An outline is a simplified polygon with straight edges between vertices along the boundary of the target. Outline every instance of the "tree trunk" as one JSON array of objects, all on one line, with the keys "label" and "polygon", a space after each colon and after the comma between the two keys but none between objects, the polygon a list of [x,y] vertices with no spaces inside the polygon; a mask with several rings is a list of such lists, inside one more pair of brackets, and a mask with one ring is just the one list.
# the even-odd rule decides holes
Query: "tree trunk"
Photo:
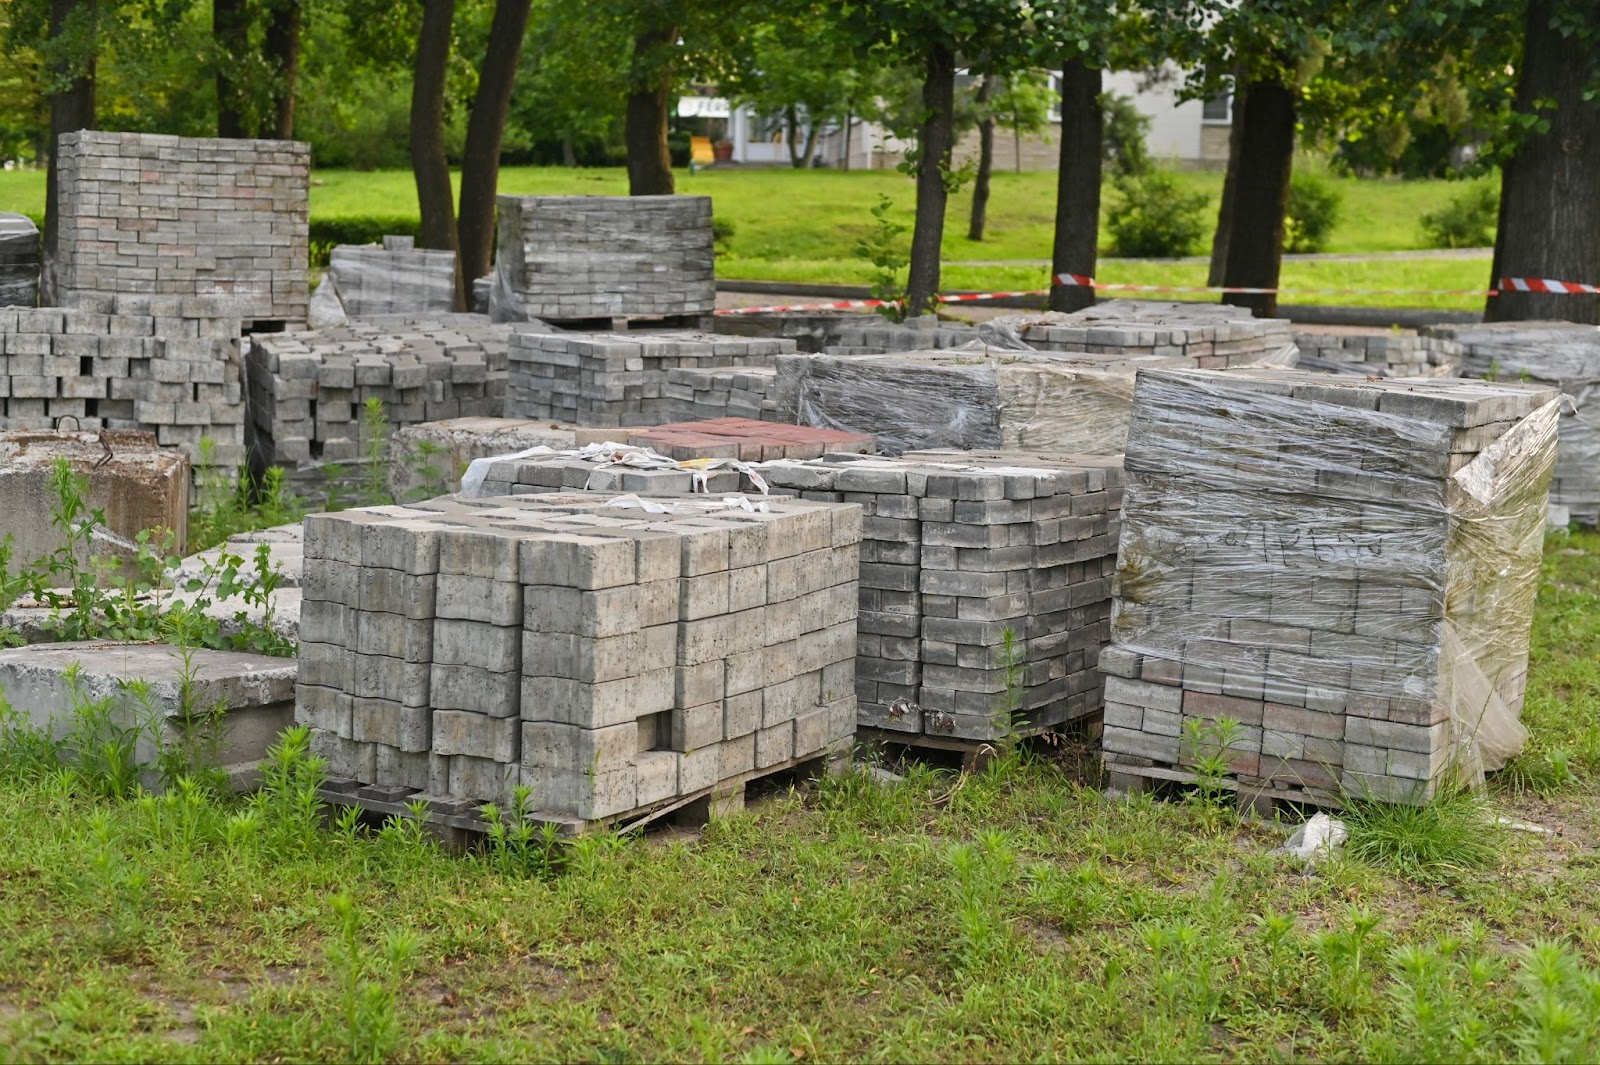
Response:
[{"label": "tree trunk", "polygon": [[1014,169],[1019,175],[1022,171],[1022,135],[1020,118],[1018,114],[1017,119],[1013,124],[1014,152]]},{"label": "tree trunk", "polygon": [[993,165],[995,118],[989,108],[995,89],[995,79],[993,75],[986,75],[981,83],[976,99],[982,115],[979,125],[980,145],[979,160],[971,206],[968,239],[979,242],[983,240],[986,221],[986,209],[990,194],[990,184]]},{"label": "tree trunk", "polygon": [[577,166],[577,160],[573,143],[570,137],[566,137],[561,140],[562,165],[569,168]]},{"label": "tree trunk", "polygon": [[278,0],[272,11],[265,35],[264,48],[267,55],[273,61],[278,77],[273,108],[273,135],[279,139],[292,139],[294,134],[295,100],[302,21],[302,0]]},{"label": "tree trunk", "polygon": [[[1097,268],[1098,233],[1103,161],[1103,119],[1100,101],[1103,72],[1076,58],[1065,64],[1062,74],[1061,122],[1056,213],[1051,277],[1062,274],[1093,276]],[[1049,303],[1051,310],[1072,312],[1092,305],[1096,302],[1092,287],[1051,285]]]},{"label": "tree trunk", "polygon": [[94,126],[96,43],[94,28],[97,9],[93,0],[50,0],[50,34],[52,38],[75,37],[85,43],[86,51],[78,55],[60,55],[53,72],[60,83],[66,82],[66,88],[49,96],[49,157],[47,176],[45,229],[42,236],[45,261],[43,303],[49,306],[56,298],[53,270],[58,230],[59,187],[56,161],[59,139],[62,135]]},{"label": "tree trunk", "polygon": [[[1564,37],[1550,26],[1553,0],[1529,0],[1524,55],[1520,70],[1515,109],[1530,114],[1537,99],[1554,99],[1556,108],[1541,112],[1550,122],[1547,133],[1531,132],[1502,168],[1501,198],[1491,287],[1498,288],[1502,276],[1600,284],[1600,127],[1600,102],[1583,100],[1590,58],[1579,34]],[[1486,300],[1486,321],[1557,319],[1600,325],[1600,296],[1504,291]]]},{"label": "tree trunk", "polygon": [[798,121],[797,108],[792,104],[785,107],[785,144],[792,168],[802,168],[802,158],[799,150]]},{"label": "tree trunk", "polygon": [[819,122],[809,118],[809,111],[808,118],[806,136],[803,155],[803,169],[810,169],[814,167],[818,134]]},{"label": "tree trunk", "polygon": [[[1279,282],[1288,191],[1293,157],[1296,110],[1294,90],[1277,81],[1251,82],[1241,135],[1239,166],[1235,182],[1235,208],[1228,232],[1224,286],[1276,288]],[[1222,302],[1251,309],[1257,317],[1270,317],[1276,314],[1277,293],[1258,294],[1224,294]]]},{"label": "tree trunk", "polygon": [[503,136],[532,0],[497,0],[474,103],[468,125],[461,170],[457,229],[460,246],[459,262],[463,287],[490,272],[494,245],[495,199]]},{"label": "tree trunk", "polygon": [[[459,244],[449,170],[443,140],[443,122],[445,81],[450,51],[454,0],[423,0],[422,21],[415,60],[409,129],[411,158],[421,217],[420,247],[456,251],[459,259]],[[465,296],[458,269],[454,302],[457,309],[465,309]]]},{"label": "tree trunk", "polygon": [[850,153],[854,119],[853,111],[846,113],[844,125],[843,144],[843,154],[841,166],[842,171],[849,171],[851,167]]},{"label": "tree trunk", "polygon": [[1225,274],[1230,233],[1233,222],[1243,129],[1246,84],[1236,77],[1230,117],[1229,153],[1212,250],[1207,285],[1221,287]]},{"label": "tree trunk", "polygon": [[667,140],[671,69],[666,59],[651,54],[671,46],[676,39],[676,28],[642,30],[636,35],[634,45],[634,63],[647,73],[633,83],[626,102],[625,135],[630,195],[672,195],[675,189]]},{"label": "tree trunk", "polygon": [[934,45],[926,56],[922,99],[925,115],[919,134],[916,179],[916,207],[906,294],[908,315],[919,315],[929,310],[940,283],[941,250],[947,198],[946,175],[949,166],[953,141],[955,57],[952,50],[942,45]]},{"label": "tree trunk", "polygon": [[249,16],[246,0],[212,0],[213,39],[217,50],[215,78],[218,110],[217,134],[221,138],[236,139],[250,137],[253,133],[247,126],[243,109],[242,88],[233,76],[236,66],[249,52]]}]

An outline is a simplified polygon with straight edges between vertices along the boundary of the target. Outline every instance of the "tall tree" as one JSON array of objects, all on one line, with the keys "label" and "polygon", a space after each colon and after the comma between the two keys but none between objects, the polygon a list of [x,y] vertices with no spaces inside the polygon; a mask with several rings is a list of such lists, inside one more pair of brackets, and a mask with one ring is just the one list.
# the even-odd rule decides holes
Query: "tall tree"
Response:
[{"label": "tall tree", "polygon": [[80,129],[93,128],[95,123],[95,80],[98,12],[96,0],[50,0],[48,21],[49,31],[45,57],[50,76],[49,107],[50,112],[49,165],[47,172],[46,216],[43,240],[47,264],[44,278],[47,300],[55,297],[52,264],[57,250],[59,189],[56,161],[60,137]]},{"label": "tall tree", "polygon": [[211,0],[213,34],[218,54],[215,64],[215,77],[217,100],[217,137],[231,139],[244,138],[254,135],[254,124],[250,117],[247,95],[248,87],[240,78],[243,62],[250,51],[251,14],[247,0]]},{"label": "tall tree", "polygon": [[645,5],[634,29],[625,117],[625,136],[630,195],[669,195],[675,192],[667,135],[673,82],[673,55],[680,30],[671,20],[672,11],[668,5]]},{"label": "tall tree", "polygon": [[[1501,195],[1491,286],[1502,277],[1544,278],[1600,285],[1600,81],[1595,50],[1600,43],[1600,4],[1578,0],[1528,0],[1515,106],[1526,134],[1502,165]],[[1487,300],[1485,317],[1489,322],[1553,318],[1600,325],[1600,296],[1503,291]]]},{"label": "tall tree", "polygon": [[292,139],[294,135],[295,105],[299,66],[300,41],[303,24],[303,0],[274,0],[268,18],[263,48],[274,69],[274,81],[270,113],[270,128],[263,132],[279,139]]},{"label": "tall tree", "polygon": [[[421,27],[417,36],[410,121],[410,149],[421,218],[420,246],[455,251],[459,255],[460,248],[453,203],[450,172],[442,135],[447,73],[453,36],[454,0],[423,0]],[[462,310],[466,305],[460,269],[456,277],[455,307]]]},{"label": "tall tree", "polygon": [[[1093,276],[1097,270],[1102,164],[1103,123],[1101,114],[1102,70],[1077,54],[1063,66],[1061,89],[1061,123],[1056,207],[1051,278],[1066,274]],[[1052,284],[1048,303],[1052,310],[1068,312],[1084,309],[1095,302],[1093,288]]]},{"label": "tall tree", "polygon": [[496,191],[502,142],[531,6],[531,0],[497,0],[474,103],[469,119],[462,163],[458,220],[460,279],[463,284],[488,273],[492,264]]},{"label": "tall tree", "polygon": [[976,98],[980,111],[979,128],[979,153],[969,220],[968,240],[983,241],[994,156],[994,139],[996,118],[992,105],[997,89],[995,75],[987,75],[982,80]]},{"label": "tall tree", "polygon": [[836,8],[839,24],[861,50],[882,57],[884,62],[913,66],[921,72],[923,114],[912,162],[916,180],[917,200],[907,282],[906,307],[909,314],[920,314],[931,308],[939,286],[941,249],[948,196],[956,178],[951,166],[955,121],[955,78],[959,59],[976,73],[1004,75],[1027,66],[1033,54],[1034,7],[1023,0],[847,0]]}]

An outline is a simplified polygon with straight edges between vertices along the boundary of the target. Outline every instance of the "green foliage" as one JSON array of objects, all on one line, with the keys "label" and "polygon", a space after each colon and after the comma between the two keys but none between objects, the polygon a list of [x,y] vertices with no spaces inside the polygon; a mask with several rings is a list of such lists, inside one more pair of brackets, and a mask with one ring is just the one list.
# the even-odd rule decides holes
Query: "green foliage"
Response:
[{"label": "green foliage", "polygon": [[874,269],[873,298],[886,301],[887,305],[879,309],[880,313],[894,320],[901,320],[904,316],[905,277],[903,272],[910,261],[900,239],[907,231],[907,227],[892,220],[893,202],[887,195],[880,195],[878,204],[871,209],[875,225],[857,242],[856,255],[869,261]]},{"label": "green foliage", "polygon": [[1291,178],[1285,222],[1284,251],[1295,253],[1311,253],[1323,251],[1340,214],[1342,196],[1336,187],[1322,175],[1312,171],[1295,170]]},{"label": "green foliage", "polygon": [[1157,171],[1139,177],[1118,177],[1114,183],[1120,199],[1111,206],[1106,222],[1115,254],[1130,257],[1176,257],[1190,254],[1206,232],[1204,213],[1209,198],[1201,194],[1184,192],[1172,175]]},{"label": "green foliage", "polygon": [[1148,152],[1147,139],[1152,120],[1138,109],[1131,98],[1115,93],[1102,93],[1100,100],[1103,124],[1102,151],[1104,164],[1112,175],[1124,177],[1138,177],[1150,173],[1154,168]]},{"label": "green foliage", "polygon": [[400,1034],[396,1008],[396,994],[418,952],[418,939],[408,930],[392,929],[377,952],[362,941],[363,918],[349,895],[340,893],[329,901],[338,929],[328,948],[328,961],[339,977],[343,1025],[343,1058],[349,1062],[376,1063],[390,1059]]},{"label": "green foliage", "polygon": [[394,502],[387,488],[386,474],[389,446],[389,438],[392,428],[382,400],[376,397],[369,397],[363,403],[359,432],[362,455],[362,506],[384,505]]},{"label": "green foliage", "polygon": [[197,501],[190,512],[188,553],[202,551],[219,544],[238,533],[300,522],[306,509],[285,487],[285,471],[280,467],[268,467],[258,478],[245,469],[238,474],[212,463],[215,444],[205,437],[199,443],[200,454],[196,476]]},{"label": "green foliage", "polygon": [[1234,794],[1230,780],[1233,770],[1230,750],[1241,738],[1243,730],[1239,722],[1225,717],[1212,722],[1197,718],[1185,719],[1183,726],[1183,760],[1195,777],[1192,796],[1206,826],[1214,831],[1223,823],[1233,808]]},{"label": "green foliage", "polygon": [[531,787],[520,785],[514,789],[512,806],[503,812],[496,804],[487,804],[480,809],[487,828],[484,855],[486,863],[499,875],[511,878],[550,877],[560,868],[559,827],[551,822],[535,827],[528,817],[532,810]]},{"label": "green foliage", "polygon": [[1470,185],[1439,210],[1423,214],[1420,219],[1425,245],[1434,248],[1461,248],[1490,246],[1494,244],[1498,218],[1499,196],[1494,186],[1483,181]]},{"label": "green foliage", "polygon": [[1465,789],[1442,790],[1425,804],[1381,802],[1354,796],[1347,797],[1342,817],[1351,832],[1345,848],[1350,857],[1392,870],[1402,876],[1429,883],[1448,881],[1464,873],[1494,867],[1501,853],[1505,830],[1495,823],[1493,813],[1481,795]]}]

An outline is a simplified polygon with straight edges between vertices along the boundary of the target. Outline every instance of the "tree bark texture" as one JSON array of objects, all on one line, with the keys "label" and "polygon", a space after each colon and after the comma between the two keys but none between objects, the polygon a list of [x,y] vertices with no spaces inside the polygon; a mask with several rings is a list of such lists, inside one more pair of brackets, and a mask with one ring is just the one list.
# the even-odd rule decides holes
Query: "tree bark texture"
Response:
[{"label": "tree bark texture", "polygon": [[[55,257],[58,228],[59,188],[56,161],[59,138],[64,134],[93,127],[95,122],[95,42],[91,33],[88,54],[63,58],[55,73],[59,76],[72,76],[65,90],[51,95],[48,102],[49,116],[49,160],[47,175],[45,230],[42,237],[46,267],[44,273],[44,301],[47,305],[55,299],[52,265]],[[50,0],[50,33],[54,38],[77,28],[68,26],[69,21],[86,20],[92,28],[96,13],[94,0]]]},{"label": "tree bark texture", "polygon": [[986,210],[989,197],[994,154],[995,119],[988,107],[994,96],[996,80],[993,75],[985,75],[977,94],[977,101],[982,117],[979,124],[980,150],[970,215],[968,239],[974,241],[983,241],[986,223]]},{"label": "tree bark texture", "polygon": [[630,195],[670,195],[676,191],[667,140],[669,107],[672,81],[670,67],[652,54],[669,46],[676,40],[676,28],[643,29],[635,36],[634,63],[647,74],[632,85],[626,102],[625,135]]},{"label": "tree bark texture", "polygon": [[947,200],[946,177],[953,145],[955,57],[952,49],[939,45],[931,48],[926,57],[922,100],[925,116],[919,133],[916,178],[916,206],[906,293],[908,315],[916,316],[929,310],[940,283],[941,248]]},{"label": "tree bark texture", "polygon": [[212,0],[213,39],[217,50],[217,64],[215,74],[217,102],[217,135],[221,138],[235,139],[251,137],[254,132],[247,125],[243,107],[242,88],[234,77],[235,64],[249,51],[249,14],[246,0]]},{"label": "tree bark texture", "polygon": [[[1550,26],[1550,19],[1560,0],[1530,0],[1527,11],[1525,48],[1515,103],[1519,112],[1532,112],[1536,99],[1554,100],[1554,109],[1540,112],[1550,120],[1548,133],[1532,132],[1503,167],[1497,238],[1490,286],[1497,289],[1502,276],[1600,284],[1600,101],[1583,100],[1590,59],[1579,36],[1564,37]],[[1600,295],[1503,292],[1486,300],[1486,321],[1555,319],[1600,325]]]},{"label": "tree bark texture", "polygon": [[[1080,59],[1073,59],[1063,67],[1058,183],[1051,277],[1065,273],[1093,276],[1097,268],[1098,233],[1103,157],[1103,119],[1101,106],[1102,70],[1087,65]],[[1071,312],[1094,305],[1094,291],[1087,287],[1057,285],[1052,282],[1048,306],[1053,310]]]},{"label": "tree bark texture", "polygon": [[792,168],[802,168],[802,158],[799,131],[799,120],[796,106],[791,104],[785,108],[785,132],[786,148]]},{"label": "tree bark texture", "polygon": [[503,136],[532,0],[498,0],[467,130],[461,172],[457,228],[460,246],[458,259],[463,287],[491,270],[494,244],[495,200]]},{"label": "tree bark texture", "polygon": [[1246,86],[1240,78],[1235,80],[1236,87],[1230,112],[1229,152],[1212,249],[1207,284],[1211,286],[1221,286],[1225,275],[1230,230],[1232,226],[1244,121],[1244,111],[1246,103]]},{"label": "tree bark texture", "polygon": [[[443,142],[443,118],[446,71],[451,48],[451,30],[455,0],[424,0],[415,64],[409,127],[411,158],[421,217],[420,247],[455,251],[460,252],[448,163]],[[458,270],[455,298],[456,309],[465,309],[464,291]]]},{"label": "tree bark texture", "polygon": [[278,82],[275,88],[272,119],[272,135],[279,139],[290,140],[294,137],[295,99],[298,71],[302,22],[302,0],[279,0],[274,6],[266,29],[264,47],[276,70]]},{"label": "tree bark texture", "polygon": [[[1232,287],[1276,288],[1279,282],[1286,210],[1294,146],[1296,103],[1293,89],[1273,80],[1250,83],[1242,131],[1231,222],[1229,226],[1223,284]],[[1250,308],[1258,318],[1276,314],[1277,294],[1224,294],[1223,303]]]}]

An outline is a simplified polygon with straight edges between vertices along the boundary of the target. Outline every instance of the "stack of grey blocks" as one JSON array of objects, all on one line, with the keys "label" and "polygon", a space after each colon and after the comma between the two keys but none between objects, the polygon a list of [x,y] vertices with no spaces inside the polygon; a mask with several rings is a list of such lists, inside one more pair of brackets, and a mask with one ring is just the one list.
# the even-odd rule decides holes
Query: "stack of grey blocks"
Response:
[{"label": "stack of grey blocks", "polygon": [[586,821],[622,816],[808,759],[847,751],[855,728],[854,665],[860,508],[777,499],[758,510],[683,507],[669,514],[615,506],[609,494],[568,493],[526,498],[476,501],[456,499],[313,516],[307,519],[297,714],[335,776],[419,791],[438,803],[511,802],[514,787],[526,784],[541,815]]},{"label": "stack of grey blocks", "polygon": [[942,322],[932,314],[894,323],[877,316],[864,316],[859,320],[845,320],[835,324],[819,350],[829,355],[879,354],[893,352],[921,351],[960,347],[978,341],[978,330],[965,323]]},{"label": "stack of grey blocks", "polygon": [[1600,524],[1600,392],[1600,328],[1561,321],[1493,323],[1431,327],[1428,332],[1444,341],[1461,345],[1464,376],[1488,379],[1527,381],[1554,387],[1571,399],[1561,418],[1558,460],[1550,494],[1550,524],[1563,528],[1573,521],[1590,527]]},{"label": "stack of grey blocks", "polygon": [[783,420],[775,391],[776,370],[763,368],[711,369],[677,367],[668,370],[664,396],[676,404],[679,421],[701,421],[731,417],[771,421]]},{"label": "stack of grey blocks", "polygon": [[578,490],[656,495],[700,492],[711,495],[738,492],[741,486],[741,475],[734,468],[697,471],[673,468],[639,468],[620,463],[612,464],[581,457],[575,449],[548,454],[509,458],[489,464],[485,478],[473,496],[481,497],[535,495]]},{"label": "stack of grey blocks", "polygon": [[1460,373],[1462,350],[1460,345],[1448,339],[1407,333],[1361,334],[1327,334],[1302,332],[1294,334],[1293,341],[1299,352],[1297,368],[1309,371],[1389,377],[1452,377]]},{"label": "stack of grey blocks", "polygon": [[24,215],[0,211],[0,307],[8,306],[33,307],[37,305],[41,266],[41,239],[39,231],[31,219]]},{"label": "stack of grey blocks", "polygon": [[[1225,754],[1241,787],[1327,802],[1347,793],[1389,801],[1424,801],[1444,783],[1493,765],[1518,746],[1531,620],[1542,551],[1545,498],[1555,455],[1556,393],[1542,387],[1457,380],[1371,381],[1249,369],[1229,372],[1160,371],[1141,374],[1126,454],[1127,477],[1110,646],[1099,659],[1106,679],[1103,754],[1109,769],[1135,777],[1168,774],[1221,746],[1220,720],[1236,724]],[[1187,727],[1209,730],[1209,737],[1184,738]]]},{"label": "stack of grey blocks", "polygon": [[[230,298],[122,295],[113,297],[79,297],[75,308],[0,309],[0,389],[5,407],[0,429],[49,429],[66,417],[65,428],[139,429],[154,433],[159,445],[182,448],[193,462],[235,468],[244,461],[244,405],[241,385],[240,322]],[[214,445],[201,455],[202,438]]]},{"label": "stack of grey blocks", "polygon": [[269,463],[342,462],[356,459],[361,452],[363,406],[372,398],[382,402],[389,427],[467,416],[500,416],[506,389],[508,326],[490,323],[484,316],[447,313],[409,316],[385,316],[316,331],[253,334],[247,359],[252,421],[259,451]]},{"label": "stack of grey blocks", "polygon": [[309,144],[287,141],[199,138],[83,130],[61,136],[55,163],[59,187],[58,249],[51,270],[55,303],[70,304],[78,295],[144,294],[233,297],[243,320],[305,321],[308,302]]},{"label": "stack of grey blocks", "polygon": [[455,295],[456,253],[449,250],[417,249],[413,237],[385,236],[381,245],[335,246],[330,255],[329,272],[345,312],[350,318],[366,318],[374,315],[415,314],[453,311]]},{"label": "stack of grey blocks", "polygon": [[1101,684],[1095,661],[1107,639],[1123,474],[1118,457],[1021,453],[932,451],[895,458],[832,455],[821,460],[765,462],[759,469],[774,491],[822,501],[857,503],[863,508],[856,686],[860,724],[907,734],[983,741],[1001,739],[1013,729],[1038,730],[1090,717],[1101,709]]},{"label": "stack of grey blocks", "polygon": [[711,198],[703,196],[504,196],[498,196],[498,235],[495,282],[490,300],[505,299],[515,315],[550,321],[619,317],[667,317],[709,314],[715,307],[714,256]]},{"label": "stack of grey blocks", "polygon": [[689,331],[652,333],[541,333],[517,331],[511,338],[505,415],[509,417],[545,419],[594,427],[647,426],[695,418],[695,399],[682,399],[684,386],[669,383],[673,370],[728,371],[731,396],[733,373],[772,368],[778,355],[796,351],[792,340],[734,337]]},{"label": "stack of grey blocks", "polygon": [[1288,319],[1253,318],[1247,310],[1223,305],[1114,300],[1070,314],[1052,313],[1015,319],[1021,339],[1037,350],[1125,356],[1148,356],[1177,359],[1195,367],[1217,369],[1257,365],[1293,343]]}]

